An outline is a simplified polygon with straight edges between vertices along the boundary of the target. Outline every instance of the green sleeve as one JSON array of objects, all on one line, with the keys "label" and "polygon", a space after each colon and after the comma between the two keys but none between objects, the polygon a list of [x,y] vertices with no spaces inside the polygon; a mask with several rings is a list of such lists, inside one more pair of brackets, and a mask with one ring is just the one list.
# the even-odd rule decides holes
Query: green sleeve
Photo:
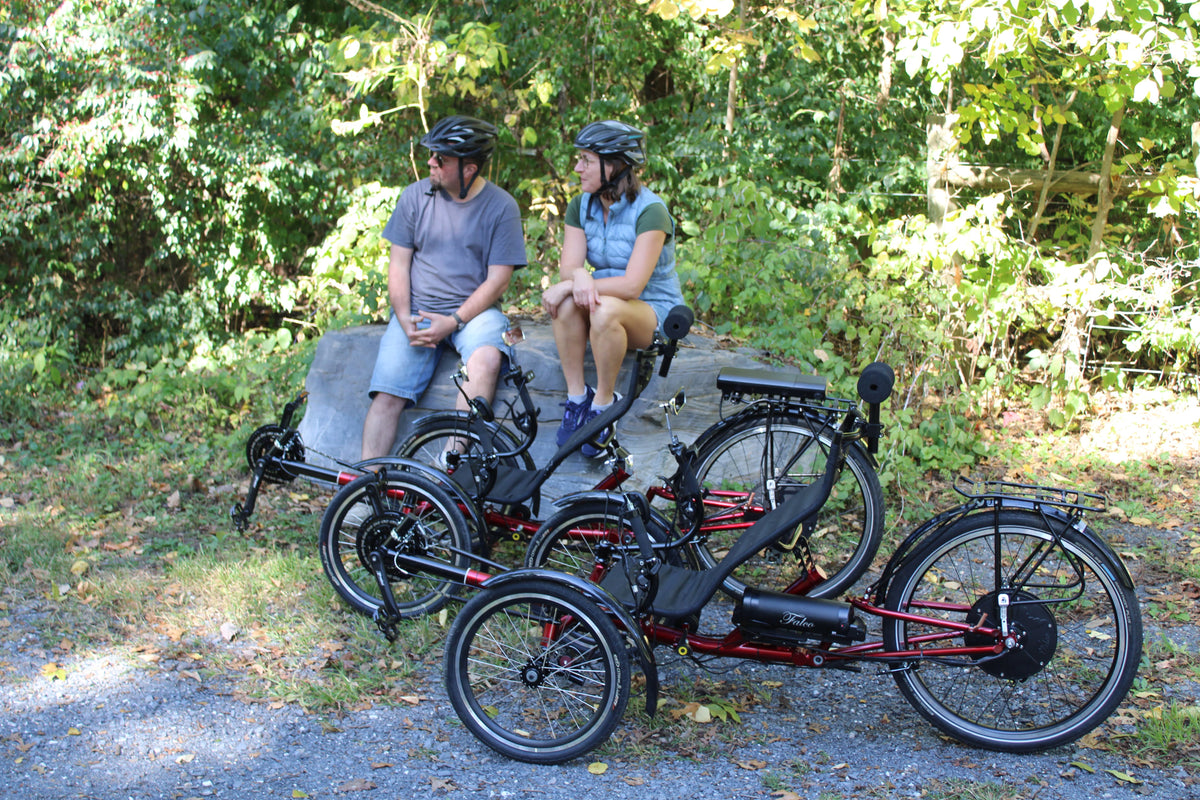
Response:
[{"label": "green sleeve", "polygon": [[638,217],[636,227],[636,236],[649,231],[662,231],[666,233],[669,240],[673,234],[673,221],[665,205],[656,202],[646,207]]},{"label": "green sleeve", "polygon": [[581,196],[577,196],[570,200],[566,213],[565,220],[565,225],[582,229],[581,214],[581,206],[582,200]]}]

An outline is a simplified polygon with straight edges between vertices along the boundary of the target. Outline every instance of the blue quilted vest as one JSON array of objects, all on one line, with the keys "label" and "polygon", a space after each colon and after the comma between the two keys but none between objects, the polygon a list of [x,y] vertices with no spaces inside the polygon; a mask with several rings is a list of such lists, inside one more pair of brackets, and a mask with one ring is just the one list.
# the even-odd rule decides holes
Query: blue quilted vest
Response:
[{"label": "blue quilted vest", "polygon": [[[581,199],[581,223],[587,239],[587,261],[593,267],[595,278],[616,277],[624,274],[635,243],[637,219],[641,212],[652,203],[663,203],[657,195],[643,187],[632,203],[623,197],[610,207],[607,223],[598,197],[593,203],[593,195],[584,192]],[[672,220],[672,230],[666,239],[655,269],[639,298],[654,308],[660,324],[672,307],[683,302],[679,279],[675,269],[675,239]]]}]

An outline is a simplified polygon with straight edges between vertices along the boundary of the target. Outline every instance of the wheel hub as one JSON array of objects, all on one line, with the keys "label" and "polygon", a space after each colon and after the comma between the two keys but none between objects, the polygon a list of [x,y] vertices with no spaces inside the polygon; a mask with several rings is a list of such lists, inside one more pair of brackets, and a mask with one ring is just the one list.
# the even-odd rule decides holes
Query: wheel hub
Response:
[{"label": "wheel hub", "polygon": [[[1010,592],[1007,613],[1010,634],[1003,639],[1007,650],[999,657],[990,659],[980,664],[980,668],[993,676],[1009,680],[1022,681],[1038,673],[1050,662],[1057,648],[1057,625],[1054,617],[1046,604],[1038,601],[1037,596],[1025,591]],[[1000,611],[999,592],[992,592],[978,600],[973,606],[966,619],[969,624],[977,624],[986,617],[986,625],[997,626],[1001,618]],[[984,646],[996,642],[993,637],[977,633],[966,633],[964,643],[968,646]]]},{"label": "wheel hub", "polygon": [[541,684],[544,679],[545,675],[544,671],[538,665],[530,663],[521,669],[521,678],[527,687],[536,687]]}]

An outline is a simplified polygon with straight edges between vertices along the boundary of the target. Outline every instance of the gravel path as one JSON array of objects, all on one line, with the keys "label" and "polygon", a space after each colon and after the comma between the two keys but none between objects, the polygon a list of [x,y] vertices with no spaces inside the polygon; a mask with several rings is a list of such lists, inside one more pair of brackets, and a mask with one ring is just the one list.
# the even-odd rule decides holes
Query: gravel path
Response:
[{"label": "gravel path", "polygon": [[[310,714],[294,704],[257,702],[238,695],[231,680],[203,678],[183,663],[160,662],[149,668],[130,655],[74,661],[61,680],[40,675],[41,656],[32,637],[8,635],[0,659],[0,797],[33,800],[69,798],[325,798],[366,793],[364,797],[486,797],[576,800],[582,797],[633,798],[801,798],[981,797],[1062,800],[1139,797],[1175,800],[1200,797],[1200,779],[1181,770],[1148,770],[1080,744],[1036,755],[1013,756],[974,749],[943,738],[905,703],[889,677],[869,667],[861,673],[785,669],[751,664],[734,665],[751,685],[774,686],[766,702],[743,712],[735,740],[746,744],[711,750],[692,758],[673,755],[656,763],[643,757],[626,760],[633,744],[611,745],[593,756],[607,766],[602,774],[591,773],[588,758],[551,768],[511,762],[476,742],[456,719],[434,669],[427,674],[422,696],[412,706],[368,708],[334,719]],[[697,674],[695,667],[674,665],[663,671],[663,692]],[[957,779],[992,785],[990,794],[945,795]],[[1160,634],[1149,626],[1147,640]],[[20,612],[7,625],[19,626]],[[643,699],[636,691],[630,707]]]},{"label": "gravel path", "polygon": [[[110,657],[76,668],[66,680],[6,683],[0,691],[7,714],[0,723],[0,748],[6,768],[0,776],[0,796],[25,800],[71,798],[322,798],[371,791],[373,796],[404,798],[434,795],[575,800],[579,797],[648,798],[687,796],[698,798],[758,798],[789,791],[800,797],[920,797],[956,778],[998,784],[1013,798],[1196,798],[1198,790],[1186,774],[1133,769],[1094,750],[1067,747],[1041,755],[1012,756],[977,750],[943,740],[901,700],[886,676],[804,672],[786,687],[789,710],[763,709],[743,715],[741,725],[763,729],[763,741],[716,758],[664,760],[652,766],[609,760],[604,774],[590,774],[585,759],[552,768],[510,762],[483,747],[461,728],[440,688],[431,685],[429,697],[408,708],[376,708],[355,712],[333,722],[310,715],[293,705],[254,703],[235,697],[222,682],[202,683],[166,669],[150,674]],[[1128,774],[1142,783],[1128,784],[1106,770]]]}]

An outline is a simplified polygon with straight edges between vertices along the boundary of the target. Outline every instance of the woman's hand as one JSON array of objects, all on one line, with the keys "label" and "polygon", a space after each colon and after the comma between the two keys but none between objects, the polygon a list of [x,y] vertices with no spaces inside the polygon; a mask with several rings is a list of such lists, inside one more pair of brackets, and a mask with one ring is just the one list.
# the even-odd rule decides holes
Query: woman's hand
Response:
[{"label": "woman's hand", "polygon": [[572,296],[577,307],[586,309],[590,312],[595,311],[600,302],[600,296],[595,284],[595,280],[591,273],[585,270],[577,270],[573,279]]},{"label": "woman's hand", "polygon": [[564,281],[553,285],[544,291],[542,297],[542,307],[549,314],[552,319],[557,318],[558,311],[562,303],[572,294],[573,288],[573,281]]}]

